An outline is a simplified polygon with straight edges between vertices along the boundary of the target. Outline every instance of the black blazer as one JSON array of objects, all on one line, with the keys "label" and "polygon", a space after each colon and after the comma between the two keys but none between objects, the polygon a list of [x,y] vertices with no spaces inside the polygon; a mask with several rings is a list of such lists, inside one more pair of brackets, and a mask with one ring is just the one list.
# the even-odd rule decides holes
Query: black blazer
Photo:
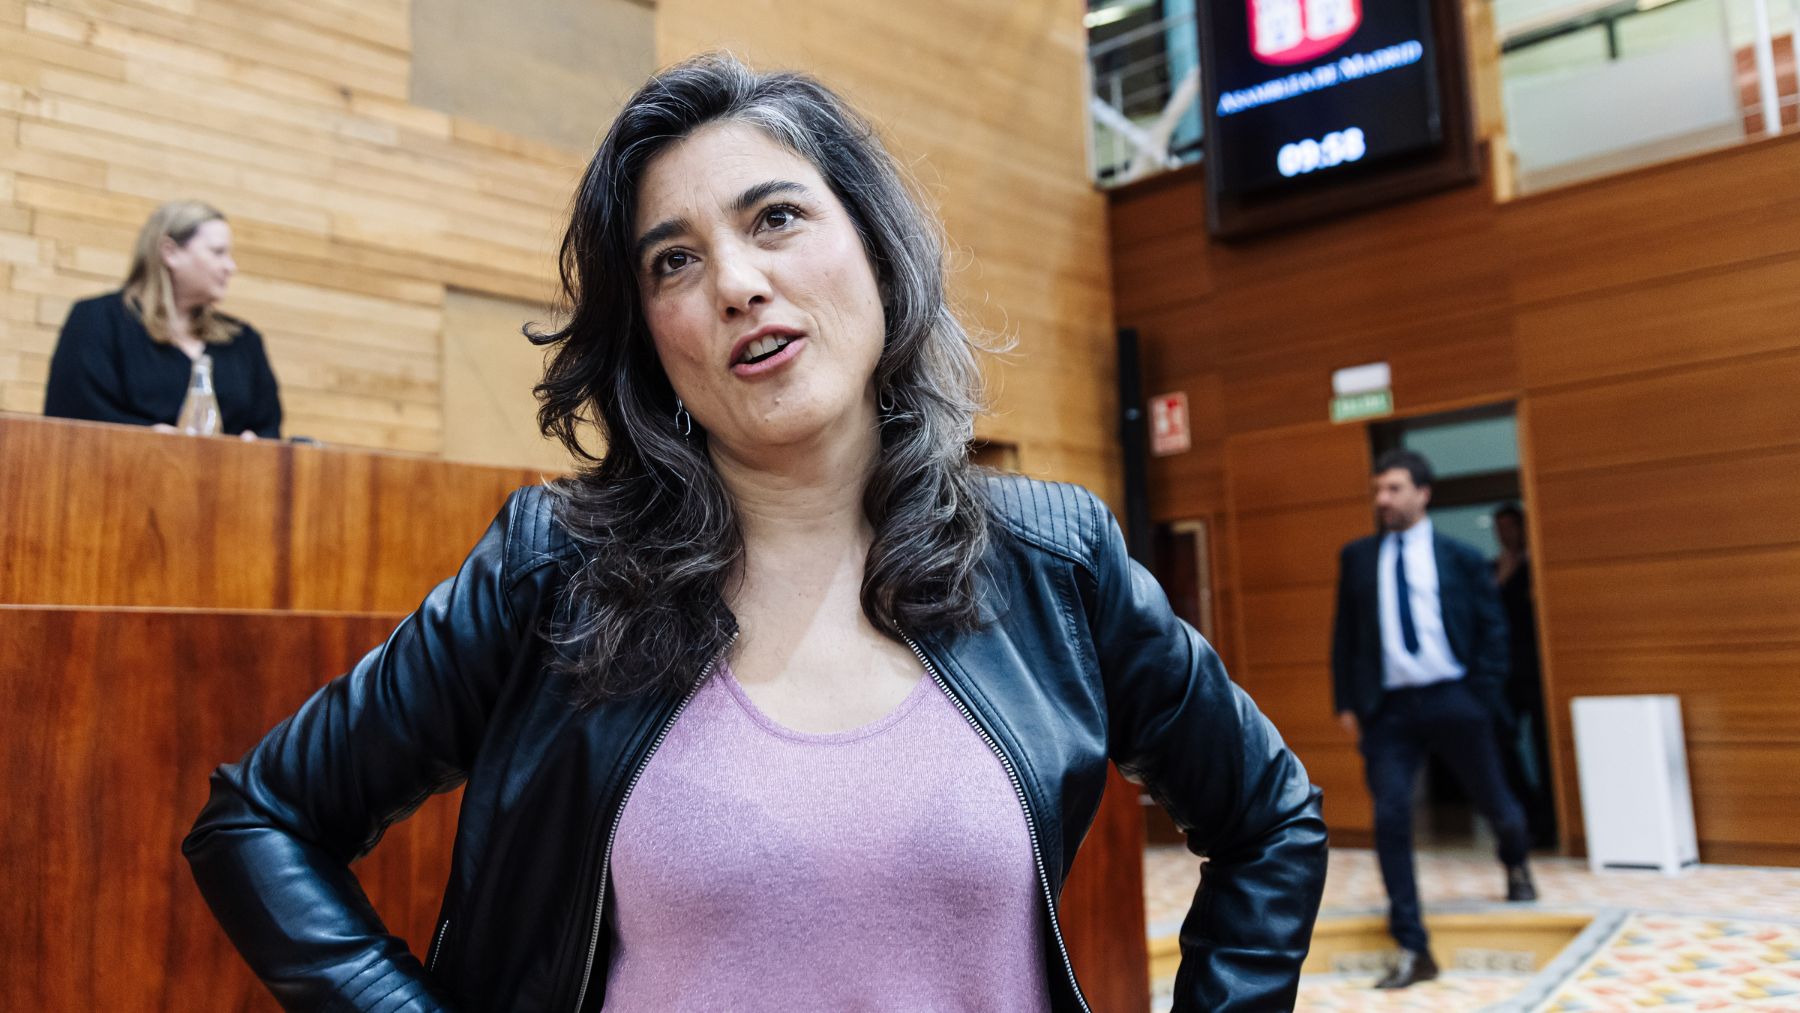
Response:
[{"label": "black blazer", "polygon": [[[1444,626],[1452,653],[1467,670],[1467,685],[1499,716],[1504,716],[1503,687],[1509,668],[1509,643],[1505,616],[1489,564],[1475,547],[1434,532],[1433,540]],[[1379,534],[1349,542],[1341,552],[1332,656],[1335,710],[1355,712],[1361,720],[1369,718],[1380,705],[1383,692],[1383,662],[1378,600]]]},{"label": "black blazer", "polygon": [[[193,362],[175,346],[156,342],[126,302],[120,291],[74,303],[64,324],[50,364],[44,407],[45,416],[139,425],[176,424],[187,389]],[[234,436],[248,429],[263,438],[279,438],[282,412],[278,389],[260,334],[245,322],[233,320],[241,327],[231,341],[206,347],[213,360],[215,394],[220,407],[223,432]]]}]

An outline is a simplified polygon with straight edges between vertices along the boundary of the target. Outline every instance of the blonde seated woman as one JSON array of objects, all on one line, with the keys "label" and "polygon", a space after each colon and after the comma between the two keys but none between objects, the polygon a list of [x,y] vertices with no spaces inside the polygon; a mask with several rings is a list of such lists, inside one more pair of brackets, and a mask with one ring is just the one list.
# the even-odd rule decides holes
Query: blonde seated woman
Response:
[{"label": "blonde seated woman", "polygon": [[278,388],[260,335],[254,328],[215,309],[236,271],[230,229],[222,213],[201,201],[184,200],[167,203],[154,211],[140,232],[123,289],[76,303],[65,320],[50,367],[44,410],[46,416],[151,426],[174,433],[195,361],[209,355],[223,433],[249,438],[279,438],[282,414]]}]

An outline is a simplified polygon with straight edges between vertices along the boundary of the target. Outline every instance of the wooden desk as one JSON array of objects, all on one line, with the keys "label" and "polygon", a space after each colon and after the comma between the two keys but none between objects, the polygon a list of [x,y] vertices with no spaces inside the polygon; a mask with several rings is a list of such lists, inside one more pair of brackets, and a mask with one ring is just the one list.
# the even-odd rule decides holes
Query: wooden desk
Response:
[{"label": "wooden desk", "polygon": [[[325,681],[350,667],[440,580],[451,575],[514,488],[540,480],[536,472],[456,464],[416,456],[172,436],[137,428],[0,415],[0,709],[7,731],[0,764],[6,818],[0,822],[0,881],[10,912],[0,923],[0,1008],[12,1010],[274,1010],[276,1005],[224,938],[194,887],[178,845],[206,798],[211,768],[239,756]],[[357,866],[358,877],[394,932],[421,945],[432,930],[448,869],[459,795],[434,797]]]},{"label": "wooden desk", "polygon": [[0,414],[0,604],[336,611],[405,614],[438,581],[451,575],[512,490],[540,480],[539,472],[451,463],[428,457],[224,439],[186,439],[133,427]]}]

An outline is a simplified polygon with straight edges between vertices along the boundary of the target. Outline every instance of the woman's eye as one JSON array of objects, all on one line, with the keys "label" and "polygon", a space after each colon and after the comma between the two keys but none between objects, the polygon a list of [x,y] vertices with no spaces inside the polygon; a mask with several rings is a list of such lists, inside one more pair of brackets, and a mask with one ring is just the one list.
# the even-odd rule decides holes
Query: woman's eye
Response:
[{"label": "woman's eye", "polygon": [[680,250],[671,250],[659,256],[653,266],[656,274],[668,274],[680,269],[692,260],[690,255]]},{"label": "woman's eye", "polygon": [[764,210],[762,217],[762,223],[765,227],[778,230],[788,228],[798,217],[797,209],[784,205],[777,205]]}]

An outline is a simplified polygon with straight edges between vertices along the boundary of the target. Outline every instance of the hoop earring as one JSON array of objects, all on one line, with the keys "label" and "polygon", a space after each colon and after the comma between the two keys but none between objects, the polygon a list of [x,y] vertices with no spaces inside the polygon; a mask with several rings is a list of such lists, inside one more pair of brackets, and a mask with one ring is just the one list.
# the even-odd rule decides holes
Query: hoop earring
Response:
[{"label": "hoop earring", "polygon": [[895,412],[895,402],[891,390],[884,388],[878,392],[878,406],[884,415],[893,415]]},{"label": "hoop earring", "polygon": [[691,415],[685,408],[682,400],[678,397],[674,417],[674,425],[679,435],[685,438],[691,435],[693,424]]}]

